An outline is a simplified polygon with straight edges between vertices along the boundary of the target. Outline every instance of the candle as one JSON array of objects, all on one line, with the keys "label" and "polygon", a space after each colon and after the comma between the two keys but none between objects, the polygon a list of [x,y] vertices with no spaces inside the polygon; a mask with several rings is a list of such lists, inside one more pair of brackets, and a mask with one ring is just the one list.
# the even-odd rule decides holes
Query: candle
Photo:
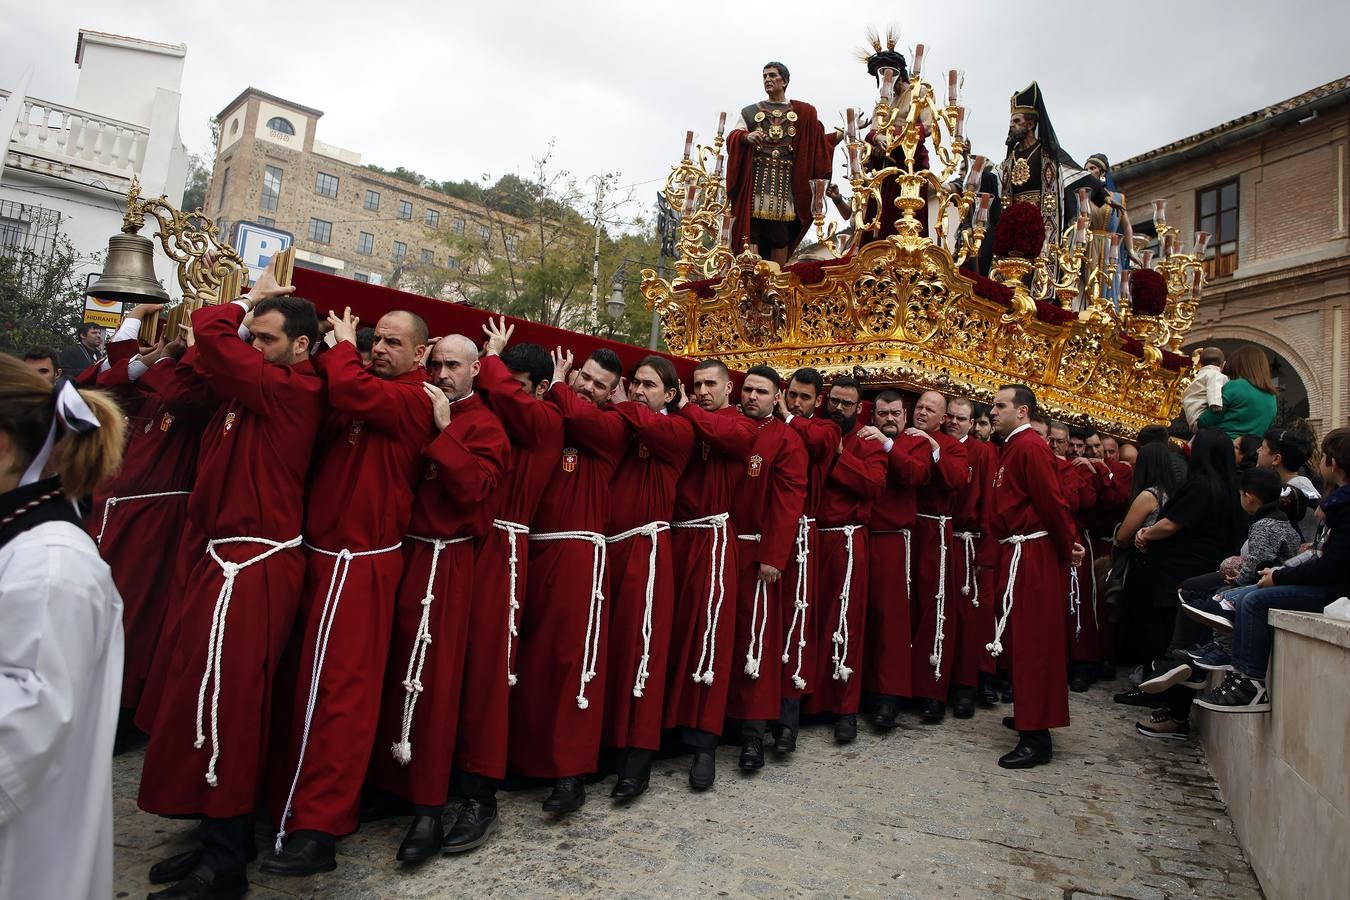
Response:
[{"label": "candle", "polygon": [[1161,246],[1161,257],[1164,259],[1170,259],[1174,252],[1175,244],[1175,234],[1171,232],[1164,235]]},{"label": "candle", "polygon": [[858,109],[850,107],[846,109],[846,135],[849,141],[853,141],[857,140],[858,134]]},{"label": "candle", "polygon": [[683,154],[683,160],[687,161],[690,160],[694,134],[691,130],[686,132]]},{"label": "candle", "polygon": [[810,186],[812,198],[812,215],[815,217],[822,217],[825,212],[825,195],[828,184],[828,179],[810,179]]},{"label": "candle", "polygon": [[991,193],[981,191],[978,195],[978,206],[974,222],[977,227],[983,227],[987,224],[988,218],[989,210],[993,197]]},{"label": "candle", "polygon": [[1146,269],[1151,268],[1151,263],[1154,253],[1151,249],[1145,249],[1141,255],[1141,267]]},{"label": "candle", "polygon": [[724,163],[725,159],[724,155],[719,153],[716,162],[715,177],[720,179],[724,171]]},{"label": "candle", "polygon": [[1076,210],[1080,216],[1084,216],[1089,215],[1091,210],[1089,197],[1090,193],[1090,189],[1086,187],[1079,187],[1076,191],[1078,205]]},{"label": "candle", "polygon": [[724,135],[726,119],[727,115],[725,111],[720,113],[717,131],[717,136],[720,137]]},{"label": "candle", "polygon": [[725,246],[730,246],[732,237],[735,217],[730,211],[723,214],[719,238],[719,243]]},{"label": "candle", "polygon": [[1114,262],[1119,260],[1119,254],[1122,237],[1119,233],[1113,233],[1108,236],[1109,248],[1108,263]]},{"label": "candle", "polygon": [[1082,244],[1086,241],[1088,226],[1088,218],[1086,214],[1080,214],[1077,220],[1073,238],[1074,246]]},{"label": "candle", "polygon": [[880,71],[881,78],[880,93],[880,97],[883,102],[890,103],[894,98],[895,82],[898,74],[896,69],[888,67],[883,67]]},{"label": "candle", "polygon": [[847,149],[850,174],[852,178],[857,178],[861,177],[861,163],[858,144],[850,143]]},{"label": "candle", "polygon": [[911,77],[918,78],[921,76],[923,62],[926,49],[924,44],[921,43],[916,45],[913,55],[913,64],[911,68]]},{"label": "candle", "polygon": [[1127,268],[1120,273],[1120,290],[1122,299],[1129,299],[1131,295],[1130,286],[1130,278],[1133,270]]},{"label": "candle", "polygon": [[956,106],[955,129],[955,136],[957,140],[965,142],[965,123],[967,111],[963,106]]},{"label": "candle", "polygon": [[954,69],[948,71],[948,81],[947,104],[949,106],[956,105],[958,96],[958,71]]},{"label": "candle", "polygon": [[1150,202],[1152,202],[1153,210],[1153,221],[1155,225],[1166,225],[1166,199],[1155,199]]},{"label": "candle", "polygon": [[1211,235],[1207,232],[1201,231],[1197,231],[1194,236],[1194,255],[1200,258],[1204,258],[1206,254]]},{"label": "candle", "polygon": [[697,185],[691,182],[686,186],[683,210],[683,216],[688,217],[693,216],[697,209]]},{"label": "candle", "polygon": [[978,189],[981,183],[983,172],[987,162],[987,158],[982,155],[977,155],[973,157],[970,170],[966,180],[966,186],[971,189]]}]

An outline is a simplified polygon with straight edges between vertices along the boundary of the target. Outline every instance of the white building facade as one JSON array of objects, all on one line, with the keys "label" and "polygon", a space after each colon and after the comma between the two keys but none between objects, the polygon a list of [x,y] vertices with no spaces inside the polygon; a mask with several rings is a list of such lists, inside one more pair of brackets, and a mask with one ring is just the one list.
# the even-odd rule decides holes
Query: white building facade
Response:
[{"label": "white building facade", "polygon": [[[108,237],[120,231],[132,178],[139,177],[144,197],[166,196],[171,205],[180,206],[188,170],[188,154],[180,135],[181,82],[186,53],[184,44],[170,44],[82,29],[78,34],[75,57],[79,72],[74,98],[67,105],[26,95],[26,83],[0,89],[0,133],[9,135],[0,176],[0,251],[28,248],[43,253],[58,232],[71,241],[82,259],[82,274],[99,272]],[[178,295],[172,264],[158,247],[155,262],[157,275],[172,295]],[[153,236],[152,222],[142,232]]]}]

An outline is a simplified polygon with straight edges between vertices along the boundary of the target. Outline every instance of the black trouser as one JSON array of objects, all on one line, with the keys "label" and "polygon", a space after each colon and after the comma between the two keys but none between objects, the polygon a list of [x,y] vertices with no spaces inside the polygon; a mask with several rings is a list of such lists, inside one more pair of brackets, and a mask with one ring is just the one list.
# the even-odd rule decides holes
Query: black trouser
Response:
[{"label": "black trouser", "polygon": [[753,738],[758,738],[763,739],[767,730],[767,722],[764,720],[743,720],[741,726],[741,739],[743,744]]},{"label": "black trouser", "polygon": [[1207,599],[1219,591],[1237,585],[1230,585],[1219,572],[1213,572],[1185,579],[1180,583],[1179,588],[1181,599],[1185,602]]},{"label": "black trouser", "polygon": [[801,702],[800,698],[783,698],[780,702],[780,715],[777,723],[781,729],[788,731],[795,735],[800,731],[800,716]]},{"label": "black trouser", "polygon": [[495,801],[498,784],[497,780],[474,773],[456,769],[452,772],[450,792],[451,799],[476,799],[480,801]]},{"label": "black trouser", "polygon": [[683,742],[689,747],[697,751],[715,753],[720,741],[720,736],[714,733],[694,728],[683,727],[681,733]]},{"label": "black trouser", "polygon": [[641,780],[649,778],[654,756],[654,751],[648,749],[632,748],[620,748],[615,751],[617,775],[621,778],[631,778]]},{"label": "black trouser", "polygon": [[254,820],[251,813],[227,818],[202,818],[197,832],[203,848],[202,862],[217,874],[243,874],[250,857],[257,855],[254,833]]}]

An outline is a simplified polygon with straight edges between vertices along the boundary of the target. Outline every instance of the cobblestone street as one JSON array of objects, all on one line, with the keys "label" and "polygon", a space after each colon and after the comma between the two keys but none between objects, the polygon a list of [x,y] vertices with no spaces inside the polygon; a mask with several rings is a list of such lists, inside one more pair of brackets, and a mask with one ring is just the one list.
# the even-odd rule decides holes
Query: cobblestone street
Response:
[{"label": "cobblestone street", "polygon": [[[1138,737],[1132,725],[1143,711],[1111,703],[1112,685],[1098,685],[1087,695],[1071,695],[1072,728],[1057,733],[1055,763],[1026,772],[1004,772],[994,762],[1014,741],[999,722],[1007,707],[932,728],[906,713],[900,728],[883,738],[864,726],[856,744],[837,748],[827,726],[808,727],[788,764],[773,758],[756,776],[744,777],[735,768],[736,748],[721,747],[717,785],[703,796],[687,789],[687,756],[657,762],[650,791],[631,808],[616,808],[608,797],[613,777],[589,788],[587,806],[559,824],[538,809],[544,789],[502,793],[499,830],[481,850],[433,861],[417,869],[401,869],[392,859],[407,820],[380,821],[339,842],[337,872],[301,880],[272,879],[250,868],[254,897],[618,896],[647,897],[758,896],[1129,898],[1260,898],[1259,888],[1237,845],[1225,807],[1195,743],[1167,744]],[[133,752],[115,761],[117,897],[144,897],[149,864],[188,845],[192,826],[145,815],[134,808],[142,754]]]}]

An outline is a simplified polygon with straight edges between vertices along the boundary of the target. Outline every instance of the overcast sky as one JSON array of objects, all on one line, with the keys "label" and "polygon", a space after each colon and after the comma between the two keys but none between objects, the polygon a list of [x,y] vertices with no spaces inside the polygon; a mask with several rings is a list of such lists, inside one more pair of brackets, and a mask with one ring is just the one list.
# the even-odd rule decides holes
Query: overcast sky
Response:
[{"label": "overcast sky", "polygon": [[1148,3],[987,2],[850,2],[814,3],[684,0],[678,3],[507,0],[479,3],[325,1],[172,4],[83,0],[43,3],[0,0],[0,86],[12,90],[28,63],[37,66],[30,94],[60,103],[74,98],[76,32],[82,27],[187,45],[182,112],[182,136],[190,151],[210,154],[208,120],[248,85],[323,110],[318,139],[360,152],[365,162],[412,168],[438,180],[532,172],[532,162],[554,138],[557,164],[579,176],[618,170],[646,204],[679,155],[685,129],[710,137],[721,109],[731,114],[762,96],[758,73],[765,60],[780,59],[792,70],[789,96],[813,103],[829,127],[848,105],[871,107],[876,90],[856,54],[868,25],[897,24],[906,58],[917,41],[930,47],[925,69],[936,86],[939,70],[962,69],[975,152],[1001,159],[1010,93],[1038,79],[1061,142],[1079,161],[1096,151],[1116,162],[1347,75],[1350,5],[1308,0],[1158,0]]}]

